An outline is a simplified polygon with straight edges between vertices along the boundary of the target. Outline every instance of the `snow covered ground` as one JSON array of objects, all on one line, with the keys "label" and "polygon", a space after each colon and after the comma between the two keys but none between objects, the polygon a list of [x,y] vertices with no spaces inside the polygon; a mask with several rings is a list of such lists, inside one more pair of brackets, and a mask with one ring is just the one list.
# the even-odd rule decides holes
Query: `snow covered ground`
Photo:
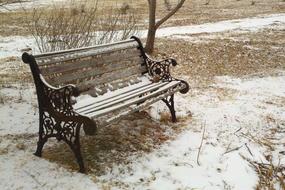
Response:
[{"label": "snow covered ground", "polygon": [[281,25],[285,24],[285,14],[274,14],[272,15],[265,15],[257,17],[241,19],[237,19],[217,22],[213,23],[207,23],[199,25],[187,26],[170,27],[159,29],[157,32],[157,36],[161,37],[172,36],[170,35],[189,34],[210,33],[223,32],[227,31],[240,30],[244,30],[255,31],[266,28],[270,27],[275,24],[277,25]]},{"label": "snow covered ground", "polygon": [[5,7],[0,7],[0,11],[2,12],[6,12],[17,11],[23,9],[30,9],[32,6],[32,8],[45,7],[53,4],[60,3],[65,1],[67,0],[33,0],[31,1],[23,1],[19,3],[15,3],[7,5],[3,6]]},{"label": "snow covered ground", "polygon": [[[1,118],[0,133],[1,138],[0,143],[0,189],[94,189],[101,188],[105,185],[109,185],[115,189],[200,189],[208,190],[219,189],[253,189],[259,179],[255,172],[241,155],[255,161],[267,163],[265,156],[272,153],[274,162],[285,163],[284,149],[285,145],[285,110],[284,106],[285,94],[285,72],[278,72],[276,76],[254,77],[240,79],[226,76],[216,77],[215,83],[207,89],[199,90],[193,89],[189,96],[177,96],[176,106],[179,115],[183,115],[190,110],[193,116],[182,125],[183,131],[172,141],[168,141],[159,148],[150,153],[142,155],[135,155],[129,158],[130,164],[115,165],[103,175],[97,177],[95,183],[90,176],[76,173],[63,168],[59,165],[36,157],[32,155],[36,144],[36,135],[38,120],[37,113],[28,102],[32,100],[35,104],[35,99],[30,90],[23,92],[22,101],[10,103],[0,107]],[[165,107],[162,103],[158,103],[150,109],[151,115],[157,119],[157,113],[164,112]],[[5,89],[0,92],[7,95],[18,97],[15,89]],[[257,142],[263,139],[270,140],[273,151],[269,151],[267,146]],[[197,161],[198,152],[201,145],[201,152]],[[204,138],[201,144],[202,135],[205,128]]]},{"label": "snow covered ground", "polygon": [[[6,190],[23,189],[149,189],[173,190],[177,189],[218,190],[222,189],[241,190],[254,189],[259,180],[256,172],[246,159],[264,163],[270,163],[270,156],[274,165],[285,165],[285,71],[277,70],[271,74],[246,76],[239,78],[228,76],[217,76],[210,86],[203,88],[192,88],[187,95],[176,95],[176,102],[177,115],[185,119],[176,124],[162,123],[169,128],[180,128],[180,133],[167,134],[174,137],[149,152],[133,154],[127,157],[128,162],[120,164],[115,163],[106,168],[102,174],[96,175],[90,171],[88,175],[80,174],[73,170],[68,169],[61,164],[47,159],[46,157],[40,158],[33,156],[36,147],[38,122],[37,103],[33,87],[8,87],[0,89],[0,97],[3,101],[0,106],[0,189]],[[264,29],[276,26],[285,26],[285,14],[279,14],[260,17],[220,22],[194,26],[164,28],[158,32],[158,36],[170,36],[175,38],[185,34],[209,33],[227,31]],[[0,38],[1,58],[6,58],[10,56],[20,55],[20,49],[33,46],[32,38],[12,37],[10,38]],[[153,120],[159,120],[162,113],[167,112],[166,108],[162,102],[158,102],[148,110]],[[45,148],[54,149],[57,142],[53,141]],[[148,117],[142,123],[155,124]],[[283,189],[276,183],[276,189]],[[95,156],[90,153],[88,157]],[[116,158],[110,157],[110,161]]]}]

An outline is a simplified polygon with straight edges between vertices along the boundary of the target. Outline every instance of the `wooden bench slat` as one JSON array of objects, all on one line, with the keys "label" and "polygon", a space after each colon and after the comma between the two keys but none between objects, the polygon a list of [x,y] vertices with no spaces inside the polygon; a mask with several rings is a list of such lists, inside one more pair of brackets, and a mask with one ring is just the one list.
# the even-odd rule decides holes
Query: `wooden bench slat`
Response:
[{"label": "wooden bench slat", "polygon": [[105,54],[100,56],[92,57],[88,58],[90,59],[77,60],[73,60],[65,62],[60,62],[57,64],[52,65],[48,67],[46,66],[41,66],[40,68],[41,72],[44,76],[48,76],[53,75],[60,73],[66,73],[72,71],[89,67],[96,67],[97,65],[111,63],[116,62],[120,62],[126,60],[138,60],[138,62],[143,62],[142,58],[140,58],[141,53],[136,49],[130,49],[130,50],[123,53],[124,55],[128,53],[128,56],[121,56],[123,52],[114,52],[110,54]]},{"label": "wooden bench slat", "polygon": [[88,114],[90,111],[95,112],[93,111],[101,110],[105,108],[119,103],[141,95],[152,91],[157,90],[161,87],[167,84],[169,82],[164,82],[160,83],[154,83],[145,87],[144,87],[131,91],[128,93],[110,98],[105,101],[97,102],[91,102],[93,103],[83,107],[76,110],[80,112],[81,113]]},{"label": "wooden bench slat", "polygon": [[81,80],[87,78],[87,79],[91,77],[96,77],[105,73],[116,72],[114,71],[125,69],[141,68],[141,63],[138,62],[142,60],[140,60],[138,56],[136,59],[132,60],[127,60],[122,62],[111,64],[104,64],[100,66],[92,67],[85,70],[79,70],[76,72],[69,73],[65,73],[59,76],[52,76],[47,78],[48,81],[53,84],[57,85],[62,84],[69,83],[76,80]]},{"label": "wooden bench slat", "polygon": [[88,94],[94,97],[98,97],[100,99],[102,98],[102,94],[103,95],[109,91],[113,91],[124,88],[125,87],[140,83],[142,82],[142,77],[139,77],[135,75],[131,76],[130,76],[116,80],[101,84],[97,85],[96,86],[95,88],[85,91],[84,91],[80,94]]},{"label": "wooden bench slat", "polygon": [[147,70],[145,66],[139,66],[141,67],[136,67],[127,69],[117,70],[113,72],[107,73],[102,74],[100,77],[89,80],[84,81],[77,83],[77,86],[81,92],[82,91],[90,90],[90,88],[95,87],[96,87],[96,85],[104,84],[108,83],[112,81],[118,80],[126,77],[135,76],[139,77],[142,76],[142,72],[143,73]]},{"label": "wooden bench slat", "polygon": [[39,66],[54,64],[59,62],[68,61],[73,59],[77,59],[85,57],[93,56],[106,53],[114,52],[120,50],[126,49],[137,48],[138,46],[137,42],[133,41],[126,41],[126,42],[113,45],[112,44],[108,44],[100,46],[94,46],[93,48],[78,50],[76,50],[68,52],[62,51],[62,53],[46,54],[36,55],[34,56],[36,59]]},{"label": "wooden bench slat", "polygon": [[[94,99],[94,97],[90,96],[88,97],[90,98],[85,98],[87,102],[81,100],[80,99],[78,103],[74,105],[74,109],[79,110],[80,110],[86,107],[90,106],[94,104],[111,101],[117,98],[128,95],[133,92],[135,92],[138,90],[148,88],[156,85],[160,83],[153,83],[149,81],[150,82],[140,82],[140,83],[129,86],[126,88],[122,88],[115,91],[111,93],[99,96]],[[92,100],[88,99],[91,98]]]},{"label": "wooden bench slat", "polygon": [[129,101],[127,101],[123,103],[115,105],[111,107],[109,107],[105,109],[93,112],[91,112],[87,114],[82,114],[87,116],[89,117],[94,118],[95,118],[105,114],[109,112],[124,108],[125,107],[135,104],[140,103],[148,99],[152,98],[161,94],[165,91],[177,86],[177,85],[182,82],[178,81],[172,81],[158,90],[152,93],[139,98],[136,98]]},{"label": "wooden bench slat", "polygon": [[84,47],[71,49],[66,50],[62,50],[54,52],[49,52],[32,55],[36,58],[40,58],[44,57],[57,55],[59,54],[75,52],[80,51],[87,51],[87,50],[96,48],[100,47],[116,45],[117,44],[121,44],[125,43],[132,42],[135,40],[133,39],[128,39],[120,41],[107,44],[97,45]]},{"label": "wooden bench slat", "polygon": [[132,106],[128,107],[125,108],[127,109],[120,110],[121,112],[111,117],[107,117],[100,121],[101,120],[97,120],[98,118],[98,116],[94,116],[92,117],[93,119],[98,121],[98,124],[102,127],[103,127],[110,124],[110,123],[115,122],[119,120],[123,117],[130,114],[143,109],[160,100],[166,98],[175,93],[179,91],[185,87],[179,86],[178,87],[172,90],[160,95],[153,98],[149,99],[142,103],[138,105],[136,104]]}]

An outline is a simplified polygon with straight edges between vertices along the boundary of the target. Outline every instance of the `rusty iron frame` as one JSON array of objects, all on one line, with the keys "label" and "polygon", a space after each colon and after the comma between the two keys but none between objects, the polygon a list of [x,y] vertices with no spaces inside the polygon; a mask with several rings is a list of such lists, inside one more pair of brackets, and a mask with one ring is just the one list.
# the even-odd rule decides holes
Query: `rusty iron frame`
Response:
[{"label": "rusty iron frame", "polygon": [[95,133],[96,127],[96,123],[88,117],[84,117],[73,111],[72,102],[71,97],[79,95],[79,91],[75,86],[71,85],[67,85],[63,87],[59,88],[55,88],[49,85],[44,79],[41,74],[35,59],[33,56],[27,53],[23,53],[22,58],[23,62],[29,64],[31,69],[34,80],[35,85],[38,99],[39,115],[39,136],[36,150],[35,155],[41,157],[44,144],[48,141],[49,138],[55,137],[59,141],[63,141],[69,145],[75,156],[77,160],[79,167],[79,172],[85,173],[85,169],[83,160],[80,148],[80,128],[83,127],[85,131],[88,131],[87,134]]},{"label": "rusty iron frame", "polygon": [[[175,66],[177,65],[177,61],[175,59],[171,58],[166,59],[158,61],[151,58],[146,53],[143,48],[141,40],[137,37],[136,36],[132,36],[131,38],[137,41],[139,45],[138,49],[141,51],[141,56],[142,56],[144,60],[144,64],[147,68],[147,73],[152,77],[157,79],[155,80],[170,81],[180,81],[184,86],[184,87],[180,92],[180,93],[185,94],[189,91],[190,88],[188,83],[186,81],[172,77],[171,73],[170,72],[170,66]],[[174,94],[173,94],[169,97],[161,100],[166,104],[166,105],[169,109],[172,118],[172,122],[177,122],[177,119],[175,111],[174,102]]]}]

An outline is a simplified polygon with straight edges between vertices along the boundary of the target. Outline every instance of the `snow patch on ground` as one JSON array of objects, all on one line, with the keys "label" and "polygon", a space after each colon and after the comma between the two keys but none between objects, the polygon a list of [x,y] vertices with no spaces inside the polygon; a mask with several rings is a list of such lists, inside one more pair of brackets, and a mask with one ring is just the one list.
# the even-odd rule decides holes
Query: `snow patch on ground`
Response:
[{"label": "snow patch on ground", "polygon": [[[282,103],[285,98],[285,75],[281,74],[276,76],[254,77],[241,79],[228,76],[216,77],[216,82],[208,89],[194,89],[186,96],[177,95],[175,100],[178,115],[185,116],[191,111],[192,115],[186,122],[180,123],[182,133],[173,140],[169,140],[153,152],[131,156],[129,164],[113,165],[107,173],[96,177],[95,182],[87,175],[78,174],[65,169],[54,163],[33,156],[34,146],[21,150],[9,140],[10,136],[30,134],[36,136],[38,117],[27,102],[29,96],[23,96],[24,102],[1,105],[1,125],[0,136],[5,137],[0,140],[0,189],[13,189],[17,188],[28,189],[48,189],[52,188],[59,189],[64,186],[65,188],[88,189],[94,189],[103,184],[108,185],[114,189],[123,189],[127,187],[133,189],[181,189],[192,188],[210,190],[230,188],[234,190],[247,189],[253,189],[257,182],[258,178],[255,172],[240,155],[256,161],[268,162],[263,155],[268,153],[268,147],[258,144],[254,139],[262,139],[271,135],[274,145],[273,157],[275,162],[285,163],[285,156],[279,153],[284,149],[284,143],[285,133],[272,134],[270,131],[279,127],[285,129],[285,109]],[[150,110],[151,115],[156,118],[162,110],[166,111],[162,104],[156,103],[157,109],[154,105]],[[36,144],[36,138],[30,138],[29,143],[25,141],[24,144]],[[205,133],[198,159],[198,152],[201,142],[204,128]],[[3,94],[14,93],[10,90],[2,91]],[[35,102],[34,98],[29,100]],[[267,120],[270,115],[271,120]]]},{"label": "snow patch on ground", "polygon": [[164,28],[158,30],[156,35],[159,37],[164,37],[173,35],[186,34],[212,33],[222,32],[236,30],[245,30],[255,32],[253,31],[258,31],[258,30],[271,27],[275,25],[284,25],[285,23],[285,14],[275,14],[271,15],[265,15],[257,17],[243,19],[239,19],[223,21],[218,22],[214,23],[207,23],[199,25],[187,26],[170,27]]},{"label": "snow patch on ground", "polygon": [[[193,121],[189,122],[186,130],[174,141],[170,142],[154,152],[150,154],[135,160],[127,169],[132,168],[131,172],[124,171],[125,175],[120,175],[116,172],[112,172],[102,178],[106,180],[118,180],[130,185],[136,189],[142,189],[146,188],[155,189],[168,189],[189,188],[209,190],[230,188],[238,190],[243,189],[254,189],[258,179],[254,171],[240,155],[244,156],[257,161],[267,162],[263,154],[267,152],[266,147],[261,146],[250,138],[246,138],[241,134],[252,134],[256,139],[261,139],[266,135],[269,130],[276,127],[276,123],[268,123],[266,116],[271,115],[276,121],[280,120],[279,125],[283,125],[284,130],[285,109],[282,105],[270,106],[265,106],[265,100],[273,100],[277,97],[285,98],[285,76],[255,78],[242,81],[242,80],[226,76],[221,77],[217,77],[217,83],[214,90],[226,90],[233,89],[235,90],[230,97],[219,97],[220,94],[214,91],[212,93],[206,90],[200,94],[186,100],[177,102],[177,109],[185,108],[193,113]],[[283,149],[285,145],[281,140],[285,138],[285,134],[276,134],[277,142],[280,146],[276,146],[275,162],[285,163],[285,156],[277,153]],[[205,127],[205,135],[199,158],[200,166],[197,162],[197,157],[198,151],[202,137],[202,130],[204,125]],[[153,107],[151,114],[157,116]],[[116,166],[113,171],[117,171]]]},{"label": "snow patch on ground", "polygon": [[37,8],[49,6],[49,5],[57,3],[67,1],[65,0],[31,0],[29,1],[24,1],[20,3],[14,3],[7,5],[3,6],[5,7],[0,7],[0,11],[2,12],[5,12],[16,11],[24,9]]},{"label": "snow patch on ground", "polygon": [[[28,48],[32,48],[36,49],[36,44],[34,38],[32,37],[14,36],[10,36],[12,37],[0,37],[0,58],[11,57],[11,56],[20,57],[22,54],[23,52],[21,51]],[[35,53],[34,51],[33,53]]]},{"label": "snow patch on ground", "polygon": [[[261,97],[265,95],[272,96],[284,96],[285,92],[285,85],[284,76],[264,77],[248,79],[238,79],[227,76],[225,77],[216,77],[217,81],[219,82],[217,86],[221,86],[221,85],[225,87],[235,89],[241,91],[250,92],[254,94],[258,97],[259,96]],[[266,86],[266,88],[263,87]]]},{"label": "snow patch on ground", "polygon": [[69,172],[62,168],[58,168],[57,165],[51,163],[43,159],[34,156],[29,152],[19,151],[17,152],[11,152],[5,155],[0,155],[0,180],[0,188],[3,190],[26,189],[28,190],[35,189],[53,189],[57,190],[66,189],[79,189],[94,190],[99,189],[89,177],[85,175],[78,173]]}]

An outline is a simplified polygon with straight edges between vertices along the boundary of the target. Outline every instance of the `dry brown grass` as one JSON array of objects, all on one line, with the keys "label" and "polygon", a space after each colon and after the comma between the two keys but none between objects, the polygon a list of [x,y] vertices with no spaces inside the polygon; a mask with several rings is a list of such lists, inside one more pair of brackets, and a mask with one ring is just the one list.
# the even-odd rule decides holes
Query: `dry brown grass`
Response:
[{"label": "dry brown grass", "polygon": [[[99,130],[95,137],[85,136],[81,139],[83,155],[91,175],[98,176],[102,175],[111,168],[113,164],[125,164],[127,169],[127,165],[132,162],[131,155],[139,155],[151,151],[158,146],[171,138],[174,138],[175,134],[179,133],[180,129],[173,124],[166,126],[161,125],[161,124],[151,120],[145,112],[139,112],[131,115],[119,122],[103,128]],[[56,145],[45,147],[43,157],[53,162],[59,163],[60,165],[73,170],[77,170],[77,165],[74,157],[72,153],[65,143],[60,144],[56,143]],[[170,131],[174,136],[167,135]]]},{"label": "dry brown grass", "polygon": [[[253,33],[251,32],[235,34],[237,33],[229,33],[227,37],[214,37],[211,39],[207,38],[205,41],[204,35],[196,36],[199,39],[204,40],[198,43],[190,41],[171,39],[158,39],[156,42],[155,56],[161,58],[171,56],[178,60],[178,66],[173,70],[175,75],[180,75],[189,76],[192,83],[196,86],[208,85],[213,82],[213,77],[221,75],[227,75],[240,77],[246,75],[263,72],[270,73],[271,70],[281,69],[285,69],[285,51],[284,44],[285,34],[283,30],[275,29],[270,29]],[[239,40],[232,40],[237,37],[239,37]]]},{"label": "dry brown grass", "polygon": [[1,13],[0,11],[0,36],[23,35],[30,35],[28,31],[25,27],[27,22],[27,14],[23,11],[16,11],[18,12],[13,12]]},{"label": "dry brown grass", "polygon": [[[205,5],[205,1],[195,0],[186,1],[182,9],[173,17],[162,26],[170,26],[185,25],[198,24],[208,22],[213,22],[223,20],[234,19],[241,18],[250,17],[262,14],[283,13],[285,12],[285,2],[281,0],[274,0],[270,1],[266,0],[260,0],[256,1],[255,5],[250,6],[251,2],[250,0],[243,0],[239,1],[235,0],[227,1],[229,0],[211,0],[209,5]],[[23,27],[25,23],[29,22],[29,13],[26,15],[24,11],[20,10],[15,12],[0,13],[1,22],[0,23],[0,36],[19,35],[29,35],[28,31]],[[134,11],[139,15],[140,20],[139,24],[146,28],[147,27],[148,11],[147,2],[144,0],[133,1],[131,0],[110,0],[104,1],[100,0],[101,5],[99,6],[107,12],[109,7],[114,6],[120,7],[123,2],[127,2]],[[159,1],[158,9],[157,13],[159,18],[166,14],[167,10],[163,2],[164,1]],[[51,11],[49,14],[53,14]]]},{"label": "dry brown grass", "polygon": [[258,183],[255,188],[257,190],[275,190],[280,189],[284,190],[285,188],[285,166],[280,163],[276,164],[275,165],[272,161],[272,155],[266,155],[265,158],[267,159],[268,163],[264,163],[253,161],[243,156],[242,157],[249,162],[250,166],[251,165],[258,175],[259,179]]},{"label": "dry brown grass", "polygon": [[22,86],[27,84],[31,82],[32,80],[31,74],[30,71],[29,66],[23,63],[19,58],[13,57],[7,57],[9,58],[0,59],[0,88],[3,87],[8,87],[15,84]]},{"label": "dry brown grass", "polygon": [[239,0],[241,1],[233,0],[211,0],[209,5],[205,5],[205,1],[197,0],[189,0],[191,1],[186,1],[185,5],[177,14],[175,18],[176,20],[171,21],[167,24],[172,25],[180,25],[199,24],[207,22],[219,21],[224,20],[241,18],[252,17],[261,14],[284,13],[285,9],[285,3],[281,0],[270,0],[272,1],[264,0],[257,0],[255,4],[251,6],[251,0]]},{"label": "dry brown grass", "polygon": [[[166,25],[173,26],[181,25],[198,24],[208,22],[212,22],[231,19],[250,17],[255,16],[261,14],[284,13],[285,9],[285,2],[281,0],[257,0],[254,5],[251,6],[251,0],[211,0],[207,6],[205,4],[207,0],[187,0],[184,4],[182,8],[166,23]],[[147,1],[143,0],[123,0],[130,4],[134,8],[135,8],[137,13],[141,15],[141,18],[146,19],[148,18],[148,12]],[[161,17],[167,13],[167,8],[162,0],[157,3],[158,4],[157,8],[158,18]],[[107,0],[103,2],[109,6],[117,3],[119,4],[123,2],[122,0]],[[171,4],[173,5],[178,1],[170,0]]]}]

